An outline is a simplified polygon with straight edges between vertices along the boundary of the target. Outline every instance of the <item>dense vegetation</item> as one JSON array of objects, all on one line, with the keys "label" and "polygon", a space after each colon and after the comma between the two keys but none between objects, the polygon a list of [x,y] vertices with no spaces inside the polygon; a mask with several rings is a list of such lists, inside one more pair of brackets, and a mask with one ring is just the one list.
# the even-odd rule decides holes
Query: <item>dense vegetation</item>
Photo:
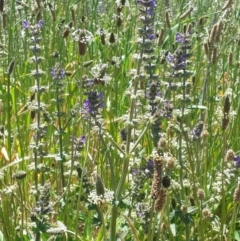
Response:
[{"label": "dense vegetation", "polygon": [[239,210],[240,196],[240,181],[237,176],[240,165],[239,145],[240,131],[239,65],[240,37],[240,6],[238,1],[179,0],[138,0],[98,1],[64,0],[8,1],[0,0],[0,144],[0,241],[25,240],[80,240],[85,241],[96,240],[183,241],[211,241],[240,240]]}]

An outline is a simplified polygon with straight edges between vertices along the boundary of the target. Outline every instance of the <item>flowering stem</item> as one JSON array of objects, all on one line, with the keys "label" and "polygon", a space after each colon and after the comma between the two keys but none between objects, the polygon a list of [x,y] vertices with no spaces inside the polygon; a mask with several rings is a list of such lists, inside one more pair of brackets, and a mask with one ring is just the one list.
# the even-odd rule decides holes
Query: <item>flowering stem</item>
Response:
[{"label": "flowering stem", "polygon": [[151,234],[153,229],[152,228],[152,222],[154,214],[154,210],[155,202],[156,201],[152,200],[152,203],[150,211],[150,215],[148,227],[148,237],[147,241],[151,241]]},{"label": "flowering stem", "polygon": [[63,152],[63,131],[61,117],[60,113],[61,113],[60,103],[58,101],[61,97],[59,95],[59,89],[57,86],[56,91],[57,108],[58,117],[59,133],[59,149],[61,161],[60,162],[61,176],[62,184],[62,188],[66,187],[65,186],[64,169],[63,163],[64,159]]}]

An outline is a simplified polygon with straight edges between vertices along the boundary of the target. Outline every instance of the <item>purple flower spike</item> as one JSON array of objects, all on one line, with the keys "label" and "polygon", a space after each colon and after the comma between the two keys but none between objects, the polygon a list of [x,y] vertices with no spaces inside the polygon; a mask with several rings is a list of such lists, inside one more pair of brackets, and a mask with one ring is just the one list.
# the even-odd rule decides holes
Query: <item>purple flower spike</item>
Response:
[{"label": "purple flower spike", "polygon": [[240,156],[236,156],[234,157],[235,165],[238,169],[239,167],[240,169]]},{"label": "purple flower spike", "polygon": [[186,41],[185,37],[180,33],[178,32],[176,35],[176,42],[179,43],[184,44]]},{"label": "purple flower spike", "polygon": [[43,27],[43,22],[44,21],[40,20],[37,25],[40,29],[41,28]]},{"label": "purple flower spike", "polygon": [[57,79],[57,75],[55,69],[53,68],[52,67],[50,73],[52,77],[54,80]]},{"label": "purple flower spike", "polygon": [[29,28],[29,23],[25,20],[22,21],[23,27],[25,29]]}]

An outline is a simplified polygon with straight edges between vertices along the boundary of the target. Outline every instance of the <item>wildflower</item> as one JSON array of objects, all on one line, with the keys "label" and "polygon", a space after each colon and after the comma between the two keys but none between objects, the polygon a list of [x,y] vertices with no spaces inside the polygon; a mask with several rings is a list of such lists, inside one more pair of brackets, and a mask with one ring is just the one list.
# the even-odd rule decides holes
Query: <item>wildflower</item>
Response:
[{"label": "wildflower", "polygon": [[41,19],[37,24],[38,27],[41,28],[43,27],[43,21]]},{"label": "wildflower", "polygon": [[53,69],[52,67],[50,73],[51,75],[53,80],[62,79],[64,79],[66,75],[66,73],[64,69],[63,70],[58,62]]},{"label": "wildflower", "polygon": [[167,58],[167,60],[170,66],[175,70],[184,70],[186,66],[186,56],[180,48],[176,50],[174,54],[168,53]]},{"label": "wildflower", "polygon": [[184,33],[184,35],[178,32],[176,35],[176,38],[175,39],[177,43],[184,44],[188,42],[187,37]]},{"label": "wildflower", "polygon": [[93,39],[93,34],[85,29],[79,29],[75,30],[72,34],[72,39],[78,42],[80,40],[80,36],[84,36],[84,39],[81,39],[82,42],[87,43],[91,43]]},{"label": "wildflower", "polygon": [[36,215],[43,215],[47,214],[50,210],[49,200],[50,198],[50,186],[49,184],[45,184],[45,185],[41,187],[39,201],[38,199],[37,204],[35,208],[34,208],[32,213],[31,216],[32,221],[35,221]]},{"label": "wildflower", "polygon": [[[226,154],[225,157],[225,162],[229,162],[234,160],[234,158],[235,154],[233,150],[231,149],[229,149]],[[238,159],[235,160],[236,162],[237,160]]]},{"label": "wildflower", "polygon": [[71,141],[73,144],[74,149],[75,151],[79,151],[82,150],[84,145],[86,141],[86,137],[84,134],[83,136],[79,137],[81,138],[71,137]]},{"label": "wildflower", "polygon": [[137,0],[137,2],[140,6],[141,5],[145,7],[148,7],[155,8],[157,5],[155,0]]},{"label": "wildflower", "polygon": [[25,29],[29,28],[29,23],[25,20],[24,19],[22,23],[23,25],[24,30]]},{"label": "wildflower", "polygon": [[104,107],[103,98],[103,94],[101,93],[96,92],[98,91],[92,90],[94,91],[90,91],[86,94],[88,95],[88,99],[85,100],[83,104],[83,113],[86,114],[90,114],[92,116],[96,116],[96,113],[97,115],[99,109]]},{"label": "wildflower", "polygon": [[200,122],[196,124],[196,125],[190,132],[190,136],[191,136],[193,140],[200,138],[202,131],[204,123],[201,121]]},{"label": "wildflower", "polygon": [[200,200],[204,200],[205,196],[205,194],[203,189],[199,189],[197,192],[198,199]]},{"label": "wildflower", "polygon": [[206,208],[202,210],[202,214],[204,219],[209,219],[211,215],[211,213],[209,209]]},{"label": "wildflower", "polygon": [[111,203],[113,201],[114,197],[114,192],[109,190],[105,188],[100,177],[98,176],[96,180],[96,189],[92,191],[89,195],[88,200],[92,203],[96,205],[102,205],[106,203]]},{"label": "wildflower", "polygon": [[235,156],[233,159],[235,163],[235,166],[238,168],[240,168],[240,156]]}]

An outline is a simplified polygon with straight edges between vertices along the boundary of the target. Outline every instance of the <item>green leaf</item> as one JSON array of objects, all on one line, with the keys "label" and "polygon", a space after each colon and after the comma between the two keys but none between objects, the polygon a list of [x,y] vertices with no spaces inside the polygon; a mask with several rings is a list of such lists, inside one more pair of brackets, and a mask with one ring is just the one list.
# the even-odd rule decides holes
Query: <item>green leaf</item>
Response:
[{"label": "green leaf", "polygon": [[192,105],[187,107],[189,108],[187,109],[202,109],[207,110],[207,107],[202,105]]},{"label": "green leaf", "polygon": [[5,241],[3,233],[0,231],[0,241]]},{"label": "green leaf", "polygon": [[[236,241],[240,241],[240,236],[238,231],[235,231],[234,234],[234,238]],[[0,240],[1,240],[1,239],[0,238]]]}]

